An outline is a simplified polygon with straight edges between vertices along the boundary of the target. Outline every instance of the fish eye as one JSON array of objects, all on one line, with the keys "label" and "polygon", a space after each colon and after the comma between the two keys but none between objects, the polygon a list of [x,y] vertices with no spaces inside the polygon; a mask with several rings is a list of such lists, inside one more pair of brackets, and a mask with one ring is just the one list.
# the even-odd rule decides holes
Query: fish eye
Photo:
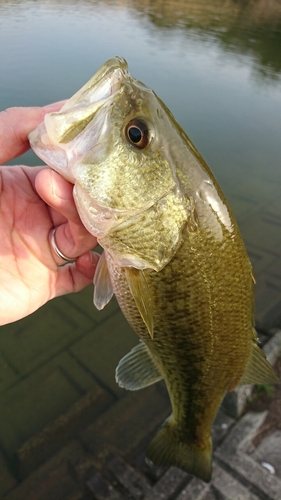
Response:
[{"label": "fish eye", "polygon": [[126,127],[126,135],[131,144],[135,146],[140,149],[144,149],[148,144],[150,140],[149,135],[149,131],[147,125],[142,121],[138,119],[134,119],[129,122]]}]

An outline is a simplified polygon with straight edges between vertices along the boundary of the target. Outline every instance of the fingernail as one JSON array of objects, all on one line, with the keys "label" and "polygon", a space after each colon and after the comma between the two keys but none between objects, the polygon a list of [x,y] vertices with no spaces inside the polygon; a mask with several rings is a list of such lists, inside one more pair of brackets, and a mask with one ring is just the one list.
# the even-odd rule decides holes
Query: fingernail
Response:
[{"label": "fingernail", "polygon": [[46,104],[48,105],[43,106],[43,109],[48,111],[49,112],[55,111],[59,111],[65,103],[67,101],[65,100],[61,100],[63,101],[58,101],[54,103]]},{"label": "fingernail", "polygon": [[58,198],[62,200],[69,200],[73,198],[73,186],[70,182],[66,180],[59,174],[53,170],[51,171],[52,183],[52,193]]},{"label": "fingernail", "polygon": [[100,256],[97,252],[91,251],[90,254],[91,260],[91,264],[95,266],[96,266],[99,260]]}]

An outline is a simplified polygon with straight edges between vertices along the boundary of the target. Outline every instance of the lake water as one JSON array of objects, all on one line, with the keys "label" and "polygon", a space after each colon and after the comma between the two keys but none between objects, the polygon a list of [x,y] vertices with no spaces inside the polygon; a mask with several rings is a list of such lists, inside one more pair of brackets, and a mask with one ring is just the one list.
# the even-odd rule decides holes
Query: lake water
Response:
[{"label": "lake water", "polygon": [[12,106],[40,105],[69,97],[91,77],[105,60],[115,55],[121,55],[127,59],[132,74],[153,88],[168,106],[209,163],[227,195],[233,195],[238,185],[257,177],[279,183],[281,175],[280,163],[281,143],[280,139],[281,119],[281,7],[278,1],[239,2],[227,1],[196,2],[188,1],[173,2],[141,1],[63,1],[5,1],[0,3],[0,109]]},{"label": "lake water", "polygon": [[[157,1],[105,1],[6,0],[0,2],[0,107],[42,105],[69,97],[85,83],[107,59],[119,54],[127,59],[132,75],[151,87],[168,106],[209,164],[231,204],[240,226],[255,267],[257,279],[262,279],[263,268],[258,265],[265,253],[276,261],[271,277],[281,279],[280,258],[281,233],[280,229],[281,143],[281,5],[279,0],[233,1],[229,0]],[[47,306],[34,317],[42,329],[31,337],[28,320],[1,328],[0,349],[3,360],[0,382],[3,390],[2,403],[11,405],[11,410],[1,418],[12,421],[16,411],[29,413],[31,405],[18,402],[17,410],[13,407],[15,397],[9,391],[11,386],[19,394],[23,378],[27,379],[41,363],[47,363],[68,346],[62,342],[56,351],[56,337],[51,335],[51,345],[47,344],[45,330],[58,328],[53,320],[52,307],[61,309],[59,329],[70,329],[69,315],[64,306],[67,302],[56,302],[56,306]],[[54,412],[32,427],[25,416],[26,428],[20,421],[9,426],[9,439],[0,436],[0,447],[8,456],[26,439],[65,408],[58,405]],[[33,165],[40,163],[30,151],[18,161]],[[273,287],[270,299],[274,305],[280,299],[280,287]],[[79,397],[74,394],[65,406]],[[43,397],[42,402],[42,415],[45,410]],[[89,309],[93,307],[89,300]]]}]

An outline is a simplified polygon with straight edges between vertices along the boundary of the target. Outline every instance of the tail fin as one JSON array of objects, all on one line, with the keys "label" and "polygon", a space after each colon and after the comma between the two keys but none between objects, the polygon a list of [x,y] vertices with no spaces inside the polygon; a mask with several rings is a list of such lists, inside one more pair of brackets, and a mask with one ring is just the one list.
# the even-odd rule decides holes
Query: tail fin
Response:
[{"label": "tail fin", "polygon": [[152,461],[155,465],[166,466],[175,465],[189,473],[190,473],[207,482],[211,481],[212,469],[212,444],[211,437],[203,448],[200,448],[193,443],[189,443],[181,439],[177,433],[175,427],[171,422],[171,417],[165,421],[165,422],[150,443],[147,452],[147,458]]}]

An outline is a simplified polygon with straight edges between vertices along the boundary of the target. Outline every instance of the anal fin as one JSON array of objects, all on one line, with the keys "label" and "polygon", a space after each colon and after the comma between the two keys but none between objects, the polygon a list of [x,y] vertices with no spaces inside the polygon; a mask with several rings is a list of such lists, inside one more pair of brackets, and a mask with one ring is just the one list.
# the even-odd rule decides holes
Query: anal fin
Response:
[{"label": "anal fin", "polygon": [[280,381],[269,362],[267,361],[266,357],[261,349],[253,342],[249,359],[247,364],[243,375],[239,382],[239,385],[248,384],[273,384],[280,383]]},{"label": "anal fin", "polygon": [[120,387],[130,390],[138,390],[153,384],[163,378],[161,374],[149,354],[148,349],[144,343],[141,340],[140,343],[136,346],[125,356],[120,361],[116,370],[116,381]]}]

